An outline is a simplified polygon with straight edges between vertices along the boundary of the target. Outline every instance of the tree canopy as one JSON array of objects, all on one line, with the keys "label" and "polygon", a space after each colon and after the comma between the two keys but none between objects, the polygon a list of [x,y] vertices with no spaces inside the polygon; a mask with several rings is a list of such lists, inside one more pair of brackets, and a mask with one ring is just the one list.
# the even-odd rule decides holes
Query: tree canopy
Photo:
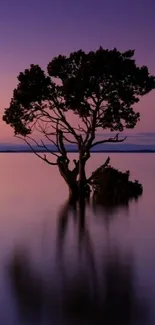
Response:
[{"label": "tree canopy", "polygon": [[[95,52],[86,53],[81,50],[71,53],[69,57],[60,55],[56,57],[48,64],[47,69],[48,75],[37,65],[32,65],[18,76],[19,83],[13,94],[9,108],[5,109],[3,119],[14,128],[15,134],[19,134],[25,136],[32,133],[34,126],[44,118],[50,123],[50,127],[55,128],[56,124],[59,129],[67,129],[77,139],[75,130],[67,121],[65,117],[65,113],[71,110],[80,117],[87,130],[95,132],[99,127],[113,131],[122,131],[126,128],[134,128],[139,118],[139,113],[134,112],[133,105],[139,101],[140,97],[151,91],[155,86],[155,77],[150,75],[147,66],[137,67],[134,58],[133,60],[134,51],[129,51],[121,53],[117,50],[105,50],[101,47]],[[89,132],[88,139],[91,136]],[[58,84],[57,80],[61,81]]]},{"label": "tree canopy", "polygon": [[[116,49],[110,50],[106,50],[101,47],[97,50],[86,53],[81,50],[72,53],[68,56],[60,55],[54,58],[48,64],[46,73],[42,70],[40,66],[32,64],[29,68],[19,74],[18,79],[19,83],[14,91],[9,107],[5,109],[3,120],[13,128],[16,136],[22,136],[25,141],[33,148],[29,142],[31,140],[47,151],[57,157],[55,162],[49,160],[46,155],[42,156],[38,153],[35,153],[50,164],[57,164],[63,158],[67,165],[69,161],[66,150],[65,143],[72,143],[77,145],[81,158],[88,160],[91,148],[100,143],[124,141],[120,139],[117,134],[109,139],[104,138],[99,141],[95,140],[98,129],[121,132],[126,128],[134,128],[140,117],[139,113],[134,111],[134,104],[139,102],[140,98],[155,88],[155,77],[150,74],[146,66],[138,67],[134,59],[134,50],[129,50],[122,53]],[[69,111],[77,116],[80,121],[78,126],[74,127],[69,121],[68,116]],[[32,133],[37,130],[46,141],[42,138],[38,144],[36,138],[32,138]],[[57,150],[56,153],[47,147],[47,143],[53,144]]]}]

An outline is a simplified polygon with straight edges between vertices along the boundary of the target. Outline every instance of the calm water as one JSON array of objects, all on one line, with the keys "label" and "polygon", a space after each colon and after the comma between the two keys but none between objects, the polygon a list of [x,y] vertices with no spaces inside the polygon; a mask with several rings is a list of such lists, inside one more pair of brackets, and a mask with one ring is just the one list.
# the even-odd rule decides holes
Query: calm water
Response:
[{"label": "calm water", "polygon": [[[67,204],[67,189],[56,168],[46,165],[32,154],[0,154],[0,203],[1,207],[0,228],[0,325],[29,324],[54,324],[124,324],[155,324],[155,196],[154,192],[155,180],[155,154],[110,154],[112,165],[124,171],[130,169],[132,178],[138,179],[144,186],[143,196],[136,202],[132,201],[128,207],[114,209],[110,212],[100,208],[86,207],[85,211],[70,209]],[[106,159],[107,154],[94,154],[88,164],[87,173],[89,174]],[[112,314],[115,318],[114,322]]]}]

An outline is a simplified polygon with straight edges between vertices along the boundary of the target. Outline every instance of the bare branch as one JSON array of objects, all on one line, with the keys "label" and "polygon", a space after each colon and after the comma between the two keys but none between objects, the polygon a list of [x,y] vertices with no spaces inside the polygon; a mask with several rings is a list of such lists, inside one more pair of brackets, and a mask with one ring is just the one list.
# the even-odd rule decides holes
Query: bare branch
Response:
[{"label": "bare branch", "polygon": [[48,140],[54,145],[57,147],[57,148],[59,152],[59,147],[57,145],[54,140],[51,139],[48,135],[44,133],[44,134],[47,139]]},{"label": "bare branch", "polygon": [[82,117],[82,121],[83,121],[87,128],[88,129],[92,128],[91,127],[91,124],[89,118],[87,117]]},{"label": "bare branch", "polygon": [[23,140],[25,141],[25,142],[30,148],[34,154],[42,160],[46,162],[51,165],[57,165],[56,161],[55,163],[54,163],[48,160],[45,154],[44,153],[44,157],[41,156],[33,147],[26,139],[26,137],[22,138],[24,137],[17,136],[15,137]]},{"label": "bare branch", "polygon": [[77,144],[77,142],[70,140],[65,136],[64,135],[63,133],[63,137],[68,143]]},{"label": "bare branch", "polygon": [[78,143],[79,141],[79,137],[77,133],[75,131],[73,127],[71,127],[71,126],[66,119],[65,115],[64,115],[60,109],[58,109],[59,113],[61,116],[61,120],[67,127],[69,131],[70,129],[70,131],[73,135],[77,141]]},{"label": "bare branch", "polygon": [[[54,144],[63,157],[65,157],[65,159],[69,161],[68,159],[66,150],[63,139],[64,138],[64,134],[63,134],[62,130],[59,129],[59,121],[57,121],[56,130],[56,132],[54,133],[56,137],[56,142],[50,138],[46,132],[46,130],[42,129],[42,132],[49,141]],[[52,151],[48,149],[46,145],[45,145],[42,140],[42,142],[43,144],[46,149],[51,153],[53,152]],[[55,153],[53,153],[53,154],[58,157],[60,156]]]},{"label": "bare branch", "polygon": [[[59,130],[60,128],[63,132],[64,133],[73,133],[71,134],[75,137],[76,141],[79,141],[79,137],[74,128],[74,127],[71,126],[67,120],[64,113],[63,113],[59,104],[59,102],[54,102],[55,108],[52,104],[52,113],[56,116],[54,116],[48,112],[45,108],[46,104],[45,106],[38,106],[38,111],[40,112],[36,114],[36,107],[34,107],[34,112],[36,120],[33,125],[34,126],[36,127],[37,122],[40,120],[41,122],[52,123],[52,128],[56,130],[57,128],[57,122],[59,125]],[[41,127],[40,129],[42,130]]]},{"label": "bare branch", "polygon": [[[66,124],[66,122],[65,124],[63,120],[62,122],[62,114],[60,114],[58,110],[58,112],[56,112],[53,107],[52,112],[56,115],[54,116],[53,116],[47,112],[44,108],[40,106],[39,108],[38,106],[38,110],[41,112],[37,114],[36,113],[35,118],[37,118],[37,119],[34,123],[35,125],[38,121],[39,120],[43,122],[50,123],[58,124],[56,123],[59,122],[59,127],[60,125],[62,129],[66,131],[66,133],[69,133],[69,130]],[[43,117],[46,118],[44,117],[48,118],[48,120],[44,120]],[[54,128],[54,125],[51,126]]]},{"label": "bare branch", "polygon": [[44,128],[40,125],[41,132],[43,133],[47,140],[51,142],[57,149],[61,154],[61,151],[58,144],[53,140],[48,136],[51,135],[49,136],[53,135],[56,135],[56,139],[57,137],[57,129],[56,132],[52,133],[54,132],[48,134]]},{"label": "bare branch", "polygon": [[79,131],[84,132],[82,133],[87,134],[88,131],[79,125],[78,124]]},{"label": "bare branch", "polygon": [[91,148],[92,141],[95,139],[96,122],[97,113],[99,109],[99,106],[98,109],[97,109],[94,111],[93,112],[91,124],[91,126],[90,139],[87,135],[88,140],[89,138],[87,145],[88,148]]},{"label": "bare branch", "polygon": [[[30,139],[29,140],[34,142],[35,144],[36,145],[41,148],[43,148],[43,146],[39,144],[36,140],[31,137],[27,135],[26,138]],[[25,139],[25,138],[24,137],[24,139]]]},{"label": "bare branch", "polygon": [[59,147],[63,156],[66,157],[67,155],[64,143],[63,138],[63,132],[60,130],[58,130],[58,139]]},{"label": "bare branch", "polygon": [[56,130],[56,143],[57,147],[61,154],[62,154],[61,147],[60,149],[59,142],[58,132],[59,130],[59,121],[57,121]]},{"label": "bare branch", "polygon": [[105,143],[119,143],[125,141],[125,139],[128,137],[121,138],[123,139],[118,139],[118,135],[120,134],[117,134],[114,138],[110,138],[98,141],[94,143],[93,142],[90,148],[92,148],[97,145]]},{"label": "bare branch", "polygon": [[[51,104],[52,109],[59,118],[58,119],[66,125],[64,126],[63,126],[66,130],[71,132],[77,141],[79,141],[79,138],[74,129],[69,123],[66,119],[66,118],[61,109],[60,104],[57,100],[53,98],[53,102],[55,106],[55,107],[52,105]],[[56,112],[55,110],[56,108]]]},{"label": "bare branch", "polygon": [[84,145],[88,143],[87,142],[89,138],[91,131],[91,122],[89,118],[87,117],[83,117],[82,120],[86,127],[86,131],[84,128],[83,131],[85,133],[85,137],[84,142],[83,140]]},{"label": "bare branch", "polygon": [[41,140],[41,144],[42,143],[44,148],[50,153],[57,157],[59,157],[59,155],[52,151],[44,144],[43,140]]}]

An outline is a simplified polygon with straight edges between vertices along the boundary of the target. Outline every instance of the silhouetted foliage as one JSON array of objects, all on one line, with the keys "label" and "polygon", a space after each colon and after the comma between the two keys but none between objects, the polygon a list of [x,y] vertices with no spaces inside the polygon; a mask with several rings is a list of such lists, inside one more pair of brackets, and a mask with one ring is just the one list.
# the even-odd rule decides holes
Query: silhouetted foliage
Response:
[{"label": "silhouetted foliage", "polygon": [[[36,154],[43,160],[51,165],[58,165],[61,174],[67,183],[71,192],[77,195],[85,191],[87,183],[85,172],[85,166],[86,162],[90,157],[90,150],[95,146],[102,143],[111,142],[122,142],[125,138],[119,139],[118,135],[108,138],[104,138],[99,141],[96,140],[96,135],[99,128],[106,130],[121,132],[126,128],[134,128],[141,115],[133,110],[133,105],[139,101],[141,96],[143,96],[155,88],[155,77],[150,75],[146,66],[138,67],[135,62],[134,57],[134,51],[130,50],[122,53],[116,49],[110,50],[104,50],[101,46],[97,51],[93,51],[86,53],[82,50],[72,53],[67,57],[62,55],[54,58],[47,66],[47,74],[37,65],[32,65],[18,76],[19,83],[13,93],[13,97],[8,108],[4,112],[3,120],[14,128],[15,136],[21,136]],[[66,149],[65,143],[71,143],[77,145],[77,149],[79,154],[78,162],[74,161],[76,167],[72,170],[69,169],[69,160]],[[51,161],[47,155],[42,155],[34,150],[34,144],[53,155],[57,159]],[[70,111],[78,116],[79,122],[78,126],[71,125],[68,118],[68,113]],[[36,130],[41,133],[42,140],[38,142],[30,136]],[[54,145],[54,150],[47,146],[47,142]]]},{"label": "silhouetted foliage", "polygon": [[104,168],[100,168],[95,171],[91,177],[91,183],[94,191],[93,196],[93,200],[96,204],[100,204],[106,206],[108,206],[127,205],[128,203],[131,199],[135,199],[135,200],[141,195],[143,191],[143,187],[142,186],[136,179],[133,183],[133,181],[129,180],[130,175],[129,171],[124,172],[124,173],[114,168],[113,168],[109,165],[108,165]]}]

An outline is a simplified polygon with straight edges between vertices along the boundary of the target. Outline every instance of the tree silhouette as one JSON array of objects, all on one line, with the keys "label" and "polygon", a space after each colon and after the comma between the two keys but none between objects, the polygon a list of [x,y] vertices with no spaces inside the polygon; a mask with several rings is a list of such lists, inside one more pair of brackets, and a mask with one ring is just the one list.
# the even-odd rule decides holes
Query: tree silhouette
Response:
[{"label": "tree silhouette", "polygon": [[[65,180],[69,188],[71,194],[77,197],[79,192],[83,195],[85,192],[87,181],[85,171],[86,162],[90,157],[90,152],[92,148],[100,144],[110,142],[122,142],[126,138],[120,138],[118,133],[110,138],[103,137],[100,141],[96,140],[97,130],[107,130],[121,132],[126,128],[134,128],[141,115],[133,110],[133,105],[139,101],[141,96],[145,95],[155,88],[155,77],[150,75],[146,66],[138,67],[135,62],[134,57],[134,51],[130,50],[122,53],[116,49],[110,50],[104,50],[101,46],[97,51],[86,53],[81,50],[70,54],[68,57],[60,55],[56,57],[48,64],[47,69],[48,75],[37,65],[32,65],[18,76],[18,85],[14,92],[9,107],[5,109],[3,120],[14,128],[15,135],[22,137],[35,153],[39,157],[51,165],[57,165],[62,176]],[[76,145],[79,154],[78,161],[74,161],[75,167],[72,171],[69,166],[70,161],[67,154],[65,143],[70,143]],[[68,116],[71,111],[76,116],[79,123],[76,127],[70,121]],[[41,139],[39,142],[31,135],[37,130],[41,135]],[[34,143],[39,148],[46,151],[46,154],[42,154],[35,150]],[[49,159],[47,153],[51,154],[55,157],[55,161]]]}]

